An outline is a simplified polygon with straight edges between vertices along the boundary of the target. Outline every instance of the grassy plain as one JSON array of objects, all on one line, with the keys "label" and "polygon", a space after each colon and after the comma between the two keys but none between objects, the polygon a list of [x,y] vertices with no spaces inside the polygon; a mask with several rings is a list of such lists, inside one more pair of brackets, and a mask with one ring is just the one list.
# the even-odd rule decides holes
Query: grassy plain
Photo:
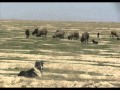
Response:
[{"label": "grassy plain", "polygon": [[[46,87],[44,88],[53,87],[55,88],[60,87],[98,87],[96,88],[103,87],[120,87],[120,49],[120,41],[118,41],[114,38],[110,38],[110,32],[111,30],[115,30],[120,36],[120,23],[96,22],[70,22],[48,21],[19,21],[15,20],[11,21],[7,20],[1,20],[0,23],[0,87]],[[34,64],[36,60],[43,60],[45,64],[44,65],[43,78],[30,78],[18,77],[17,75],[20,71],[21,70],[26,70],[34,66]],[[80,40],[73,40],[71,41],[67,39],[67,35],[73,31],[78,31],[80,35],[80,37],[83,32],[87,32],[86,31],[90,33],[90,37],[89,42],[88,44],[81,43]],[[48,29],[48,33],[47,38],[41,37],[35,37],[31,35],[27,40],[25,37],[25,29],[30,29],[30,34],[36,27],[40,28],[45,27]],[[52,34],[58,29],[60,29],[65,31],[65,39],[52,39]],[[92,44],[91,39],[94,39],[93,38],[99,42],[99,44],[97,45]],[[100,38],[97,38],[96,32],[100,32]]]}]

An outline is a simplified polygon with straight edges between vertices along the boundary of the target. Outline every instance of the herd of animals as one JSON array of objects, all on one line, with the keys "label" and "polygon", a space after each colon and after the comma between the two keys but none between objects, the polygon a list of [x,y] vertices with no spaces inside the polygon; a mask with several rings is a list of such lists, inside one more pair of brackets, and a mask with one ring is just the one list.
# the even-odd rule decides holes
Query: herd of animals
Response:
[{"label": "herd of animals", "polygon": [[[35,64],[36,65],[32,68],[26,71],[19,71],[21,72],[17,75],[20,76],[26,77],[30,78],[37,77],[41,75],[42,78],[43,67],[43,63],[44,65],[43,61],[36,61]],[[89,37],[89,33],[87,32],[82,33],[81,39],[79,35],[79,32],[75,31],[70,33],[69,33],[68,37],[67,35],[68,40],[78,40],[80,38],[80,40],[83,44],[83,42],[88,43]],[[40,37],[47,37],[48,30],[45,28],[44,28],[40,30],[38,29],[39,28],[35,29],[32,33],[33,36]],[[53,35],[52,37],[53,39],[56,38],[64,39],[65,32],[61,30],[56,30],[56,31]],[[120,39],[116,31],[111,31],[111,37],[116,37],[117,40],[120,40]],[[30,30],[28,29],[26,29],[25,32],[26,38],[29,38],[30,34]],[[93,39],[92,40],[93,44],[98,44],[98,41],[97,41]],[[97,36],[99,38],[100,33],[98,31]]]},{"label": "herd of animals", "polygon": [[[46,28],[42,28],[40,31],[37,27],[32,33],[33,36],[40,37],[47,37],[48,30]],[[56,31],[52,36],[53,39],[56,38],[64,39],[65,33],[65,31],[61,30],[56,30]],[[74,31],[70,33],[69,33],[68,37],[67,35],[68,40],[74,40],[72,39],[77,40],[81,37],[80,36],[78,31]],[[82,35],[80,40],[83,44],[83,42],[88,43],[89,37],[89,33],[87,32],[86,32],[82,33]],[[111,31],[111,36],[114,37],[115,36],[117,40],[120,40],[120,39],[116,31]],[[27,28],[25,32],[26,38],[29,38],[30,34],[30,30],[28,29]],[[92,40],[93,44],[98,44],[98,41],[97,41],[93,39]],[[99,38],[100,33],[98,31],[97,36]]]}]

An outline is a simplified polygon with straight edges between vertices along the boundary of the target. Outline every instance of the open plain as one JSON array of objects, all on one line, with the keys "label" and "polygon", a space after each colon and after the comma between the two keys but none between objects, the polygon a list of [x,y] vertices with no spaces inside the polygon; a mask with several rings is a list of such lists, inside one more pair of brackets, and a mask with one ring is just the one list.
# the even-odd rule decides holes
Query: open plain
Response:
[{"label": "open plain", "polygon": [[[71,22],[49,21],[39,21],[5,20],[1,20],[0,23],[0,87],[42,87],[46,88],[51,87],[55,88],[60,87],[81,87],[79,88],[88,87],[93,87],[97,88],[104,87],[120,87],[120,40],[116,40],[116,38],[111,38],[110,35],[111,30],[113,30],[117,32],[120,37],[120,23],[106,22]],[[26,70],[34,66],[34,64],[36,60],[43,60],[44,62],[43,78],[33,78],[17,77],[18,73],[22,70]],[[81,43],[79,38],[79,40],[69,40],[67,39],[67,35],[73,31],[78,31],[81,37],[82,33],[87,31],[90,35],[89,44]],[[31,35],[32,31],[36,28],[44,28],[42,27],[46,27],[48,31],[47,37],[37,37]],[[53,39],[52,36],[57,29],[60,29],[65,31],[65,38],[63,39]],[[30,30],[30,37],[26,39],[25,32],[26,28]],[[98,45],[92,43],[91,39],[94,39],[98,41]],[[99,38],[97,38],[97,32],[101,33]]]}]

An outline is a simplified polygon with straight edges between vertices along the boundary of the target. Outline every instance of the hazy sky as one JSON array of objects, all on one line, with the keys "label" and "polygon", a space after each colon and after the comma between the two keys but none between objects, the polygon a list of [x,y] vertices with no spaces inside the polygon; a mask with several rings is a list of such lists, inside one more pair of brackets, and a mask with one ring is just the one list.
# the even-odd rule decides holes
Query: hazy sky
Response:
[{"label": "hazy sky", "polygon": [[61,20],[78,21],[106,21],[119,22],[120,20],[120,12],[119,8],[120,3],[116,2],[117,3],[110,2],[112,3],[104,2],[87,2],[89,3],[83,2],[58,2],[60,3],[54,2],[46,2],[48,3],[42,2],[22,2],[17,3],[13,2],[2,3],[1,1],[0,6],[0,18],[13,19],[19,19],[36,20]]}]

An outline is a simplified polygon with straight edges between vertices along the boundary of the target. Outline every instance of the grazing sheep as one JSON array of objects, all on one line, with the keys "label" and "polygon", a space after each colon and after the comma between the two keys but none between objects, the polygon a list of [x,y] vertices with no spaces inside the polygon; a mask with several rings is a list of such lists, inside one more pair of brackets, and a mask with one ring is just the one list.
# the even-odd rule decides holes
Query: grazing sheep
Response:
[{"label": "grazing sheep", "polygon": [[38,28],[36,28],[32,33],[33,37],[35,34],[37,37],[38,32]]},{"label": "grazing sheep", "polygon": [[79,37],[79,33],[77,32],[72,32],[68,35],[68,39],[71,40],[74,38],[76,41]]},{"label": "grazing sheep", "polygon": [[44,29],[39,30],[37,34],[37,37],[45,36],[46,37],[47,36],[47,32],[48,32],[46,28],[42,28]]},{"label": "grazing sheep", "polygon": [[27,30],[26,28],[25,32],[26,38],[29,38],[30,33],[28,28]]},{"label": "grazing sheep", "polygon": [[19,76],[28,77],[28,78],[39,77],[41,76],[42,77],[43,63],[43,61],[36,61],[35,64],[35,66],[29,70],[25,71],[19,71],[21,72],[17,75]]},{"label": "grazing sheep", "polygon": [[68,40],[72,40],[73,37],[72,34],[69,34],[68,36]]},{"label": "grazing sheep", "polygon": [[53,36],[51,37],[56,38],[64,38],[64,36],[65,32],[61,30],[57,30]]},{"label": "grazing sheep", "polygon": [[93,44],[98,44],[98,41],[95,41],[93,38],[92,40]]},{"label": "grazing sheep", "polygon": [[90,33],[86,32],[82,34],[81,40],[82,44],[83,42],[88,43],[89,38],[89,34]]},{"label": "grazing sheep", "polygon": [[117,31],[111,31],[111,35],[113,38],[113,36],[117,37],[118,36],[116,32]]}]

